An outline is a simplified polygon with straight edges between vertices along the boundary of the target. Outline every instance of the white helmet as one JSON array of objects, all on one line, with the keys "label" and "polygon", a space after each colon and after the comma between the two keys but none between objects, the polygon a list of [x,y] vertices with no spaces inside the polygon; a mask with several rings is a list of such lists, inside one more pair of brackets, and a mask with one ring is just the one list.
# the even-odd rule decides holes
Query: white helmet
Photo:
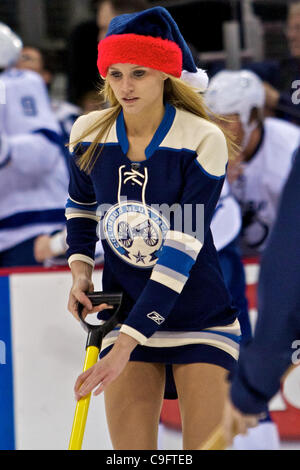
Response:
[{"label": "white helmet", "polygon": [[12,65],[17,61],[23,46],[21,39],[5,24],[0,22],[0,68],[4,68],[8,67]]},{"label": "white helmet", "polygon": [[209,86],[205,94],[205,101],[207,105],[214,113],[222,115],[239,114],[243,127],[246,128],[249,122],[251,111],[254,108],[262,109],[265,102],[265,91],[261,79],[254,73],[248,70],[232,71],[225,70],[218,73],[211,79]]}]

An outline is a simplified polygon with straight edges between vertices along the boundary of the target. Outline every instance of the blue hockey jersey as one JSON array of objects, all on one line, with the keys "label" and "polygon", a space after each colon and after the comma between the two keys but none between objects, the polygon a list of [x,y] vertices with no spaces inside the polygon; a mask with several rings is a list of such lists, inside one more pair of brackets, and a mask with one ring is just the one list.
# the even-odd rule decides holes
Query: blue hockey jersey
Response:
[{"label": "blue hockey jersey", "polygon": [[70,137],[72,156],[70,164],[69,198],[66,206],[68,255],[70,264],[75,260],[81,260],[94,266],[94,251],[97,238],[97,227],[99,218],[105,256],[103,279],[103,290],[108,291],[122,290],[124,297],[123,311],[125,318],[120,331],[132,336],[142,345],[157,331],[181,331],[198,332],[205,328],[230,324],[235,321],[237,314],[224,283],[210,229],[210,224],[224,181],[228,155],[225,137],[217,126],[193,114],[166,104],[164,117],[145,152],[145,161],[133,162],[126,156],[129,146],[122,110],[104,142],[99,143],[96,152],[101,152],[90,174],[79,170],[76,160],[96,137],[97,129],[77,144],[71,145],[76,140],[108,110],[96,111],[80,117],[74,125]]},{"label": "blue hockey jersey", "polygon": [[279,390],[281,378],[291,364],[299,364],[299,350],[295,349],[299,347],[300,322],[299,312],[300,308],[300,214],[299,210],[300,198],[299,186],[300,174],[300,147],[295,157],[293,166],[283,191],[275,224],[261,261],[258,295],[258,317],[253,340],[241,347],[241,352],[235,373],[231,375],[232,381],[231,398],[235,406],[244,413],[255,414],[266,410],[271,399]]}]

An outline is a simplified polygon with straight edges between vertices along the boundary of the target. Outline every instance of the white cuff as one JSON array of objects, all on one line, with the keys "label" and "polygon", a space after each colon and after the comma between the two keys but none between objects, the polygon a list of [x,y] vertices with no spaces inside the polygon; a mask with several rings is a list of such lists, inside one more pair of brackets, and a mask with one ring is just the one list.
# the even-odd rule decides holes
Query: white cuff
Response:
[{"label": "white cuff", "polygon": [[94,268],[95,263],[94,260],[89,257],[85,255],[79,254],[72,254],[68,259],[68,263],[71,268],[71,262],[78,260],[78,261],[82,261],[90,265]]},{"label": "white cuff", "polygon": [[120,327],[120,332],[124,333],[132,337],[140,343],[140,345],[144,345],[148,339],[148,338],[141,333],[137,330],[127,325],[122,325],[121,329]]}]

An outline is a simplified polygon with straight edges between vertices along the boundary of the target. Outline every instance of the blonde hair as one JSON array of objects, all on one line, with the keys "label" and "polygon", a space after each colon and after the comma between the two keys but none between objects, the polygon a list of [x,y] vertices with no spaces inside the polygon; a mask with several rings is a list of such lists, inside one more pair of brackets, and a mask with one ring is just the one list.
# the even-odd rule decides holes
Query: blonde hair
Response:
[{"label": "blonde hair", "polygon": [[[201,95],[195,91],[195,89],[181,80],[169,75],[165,81],[164,90],[164,100],[175,107],[192,113],[211,122],[220,127],[225,136],[228,148],[229,158],[232,159],[240,149],[234,141],[235,139],[228,130],[225,129],[217,123],[223,121],[229,121],[215,114],[207,108]],[[100,150],[95,154],[99,143],[103,142],[104,137],[106,139],[117,117],[121,110],[121,106],[117,100],[109,83],[106,79],[104,85],[100,92],[104,99],[109,102],[111,107],[91,126],[76,140],[68,145],[74,146],[79,143],[90,134],[98,129],[100,130],[91,144],[85,152],[79,157],[78,162],[79,168],[87,173],[90,173],[95,163],[99,157],[104,146],[105,140]]]}]

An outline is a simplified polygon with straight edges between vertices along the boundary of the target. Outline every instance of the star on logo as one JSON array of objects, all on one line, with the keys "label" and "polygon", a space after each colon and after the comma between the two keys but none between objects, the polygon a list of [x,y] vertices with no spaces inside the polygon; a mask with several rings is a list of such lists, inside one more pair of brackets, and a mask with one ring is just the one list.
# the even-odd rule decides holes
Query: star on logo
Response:
[{"label": "star on logo", "polygon": [[151,259],[150,257],[150,262],[151,262],[158,259],[157,254],[156,256],[157,251],[153,251],[155,252],[150,253]]},{"label": "star on logo", "polygon": [[136,259],[136,263],[141,262],[144,264],[145,264],[144,258],[146,258],[146,256],[141,254],[140,249],[137,254],[138,255],[133,255]]}]

